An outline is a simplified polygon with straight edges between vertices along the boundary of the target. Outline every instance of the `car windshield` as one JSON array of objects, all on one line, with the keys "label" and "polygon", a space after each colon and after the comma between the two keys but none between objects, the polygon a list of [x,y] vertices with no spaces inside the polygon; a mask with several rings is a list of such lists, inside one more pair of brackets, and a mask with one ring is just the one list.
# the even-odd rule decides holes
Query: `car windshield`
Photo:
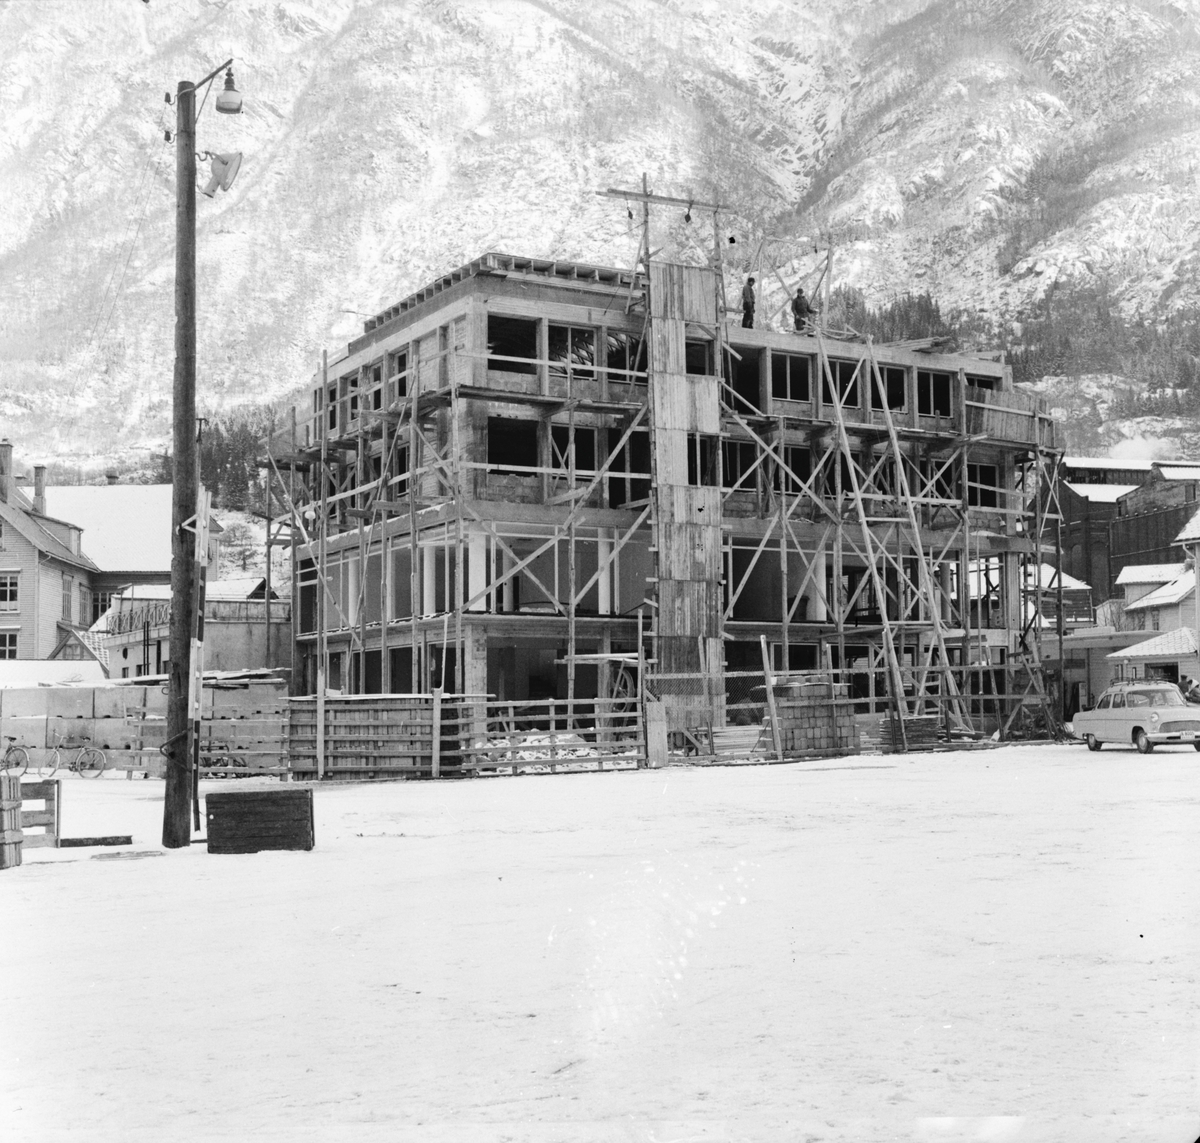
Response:
[{"label": "car windshield", "polygon": [[1185,702],[1181,694],[1174,688],[1159,689],[1131,692],[1129,698],[1129,705],[1172,706],[1184,706]]}]

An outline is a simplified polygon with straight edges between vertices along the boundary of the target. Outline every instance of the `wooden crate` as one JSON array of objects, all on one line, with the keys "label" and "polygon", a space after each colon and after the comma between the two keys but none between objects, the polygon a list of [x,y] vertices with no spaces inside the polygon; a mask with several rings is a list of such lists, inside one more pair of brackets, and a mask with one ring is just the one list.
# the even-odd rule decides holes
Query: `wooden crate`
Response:
[{"label": "wooden crate", "polygon": [[[22,809],[20,815],[20,826],[24,833],[23,844],[25,848],[46,847],[57,847],[59,843],[61,814],[61,796],[62,782],[58,778],[39,781],[21,783],[20,796],[23,802],[40,801],[44,804],[41,810]],[[29,827],[43,827],[43,833],[24,832]]]},{"label": "wooden crate", "polygon": [[209,793],[205,799],[208,852],[218,854],[251,853],[268,850],[311,850],[315,844],[312,789],[281,789]]}]

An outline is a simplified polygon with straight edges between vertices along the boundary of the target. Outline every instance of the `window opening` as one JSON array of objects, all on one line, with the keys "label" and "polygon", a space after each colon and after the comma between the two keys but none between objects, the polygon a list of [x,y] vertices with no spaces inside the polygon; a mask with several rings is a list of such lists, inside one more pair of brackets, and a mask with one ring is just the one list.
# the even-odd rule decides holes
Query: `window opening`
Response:
[{"label": "window opening", "polygon": [[860,404],[858,377],[858,362],[830,359],[828,362],[829,372],[822,371],[822,399],[828,405],[832,405],[834,400],[830,385],[830,374],[841,396],[841,404],[848,409],[856,409]]},{"label": "window opening", "polygon": [[[488,346],[490,354],[496,354],[495,358],[489,357],[488,368],[502,372],[536,374],[537,344],[537,321],[488,314]],[[502,360],[498,358],[526,358],[531,360]]]},{"label": "window opening", "polygon": [[998,466],[991,464],[967,464],[968,492],[968,505],[975,507],[987,507],[994,508],[999,506],[999,489],[1000,483]]},{"label": "window opening", "polygon": [[520,470],[538,467],[537,421],[493,417],[488,419],[488,470],[500,474],[511,474],[530,475]]},{"label": "window opening", "polygon": [[[608,372],[608,381],[615,382],[646,384],[645,342],[638,336],[623,332],[609,330],[606,334],[606,362],[611,369],[623,372]],[[629,376],[631,372],[642,373],[639,377]]]},{"label": "window opening", "polygon": [[693,486],[716,486],[718,482],[717,459],[720,454],[717,445],[719,438],[704,434],[688,433],[688,483]]},{"label": "window opening", "polygon": [[712,358],[712,343],[708,341],[688,340],[685,344],[685,373],[696,375],[713,375]]},{"label": "window opening", "polygon": [[650,446],[648,430],[634,430],[624,446],[617,450],[616,446],[623,434],[620,429],[612,428],[608,430],[609,450],[615,450],[613,463],[609,470],[608,485],[609,506],[619,507],[631,502],[647,499],[650,492]]},{"label": "window opening", "polygon": [[0,612],[14,612],[19,610],[19,574],[0,574]]},{"label": "window opening", "polygon": [[919,370],[917,374],[918,404],[918,414],[925,416],[935,416],[948,417],[952,415],[951,407],[952,377],[950,373]]},{"label": "window opening", "polygon": [[757,452],[755,445],[751,442],[725,439],[721,441],[722,453],[722,485],[727,488],[738,486],[738,491],[756,491],[757,483],[755,476],[751,476],[743,481],[742,478],[753,469]]},{"label": "window opening", "polygon": [[553,363],[550,367],[551,376],[565,378],[569,372],[577,379],[591,380],[596,376],[593,367],[595,363],[596,334],[594,329],[550,324],[548,328],[548,359]]},{"label": "window opening", "polygon": [[903,411],[906,407],[906,369],[895,366],[879,366],[879,379],[874,378],[874,371],[872,371],[872,408],[878,410],[887,409],[895,411]]},{"label": "window opening", "polygon": [[771,361],[772,377],[772,394],[775,399],[798,401],[811,401],[810,380],[810,359],[806,356],[782,353],[773,353]]}]

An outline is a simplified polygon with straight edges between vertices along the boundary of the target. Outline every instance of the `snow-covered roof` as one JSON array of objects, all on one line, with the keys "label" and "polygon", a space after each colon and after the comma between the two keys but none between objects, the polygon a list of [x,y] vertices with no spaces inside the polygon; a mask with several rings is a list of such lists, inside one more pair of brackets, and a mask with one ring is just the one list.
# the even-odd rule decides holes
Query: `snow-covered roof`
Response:
[{"label": "snow-covered roof", "polygon": [[1172,581],[1156,588],[1143,597],[1134,602],[1126,604],[1125,612],[1144,610],[1175,605],[1192,593],[1195,587],[1195,572],[1190,569]]},{"label": "snow-covered roof", "polygon": [[1080,468],[1138,470],[1149,472],[1152,467],[1152,461],[1126,460],[1118,460],[1111,458],[1079,457],[1071,457],[1064,457],[1062,464],[1066,467]]},{"label": "snow-covered roof", "polygon": [[40,522],[48,517],[39,515],[33,511],[31,502],[18,486],[10,484],[8,501],[0,501],[0,521],[22,536],[39,551],[67,563],[90,570],[94,569],[94,562],[85,554],[75,554],[70,547]]},{"label": "snow-covered roof", "polygon": [[82,549],[102,571],[159,572],[169,574],[171,561],[171,535],[172,485],[128,485],[112,484],[95,486],[52,486],[45,489],[47,513],[83,528]]},{"label": "snow-covered roof", "polygon": [[1066,481],[1067,486],[1078,495],[1090,501],[1100,503],[1114,503],[1119,497],[1136,489],[1139,485],[1095,484],[1088,484]]},{"label": "snow-covered roof", "polygon": [[1200,464],[1185,462],[1156,462],[1153,467],[1156,472],[1164,479],[1173,480],[1200,480]]},{"label": "snow-covered roof", "polygon": [[1190,626],[1177,628],[1162,633],[1150,639],[1110,653],[1105,657],[1109,659],[1136,659],[1182,657],[1196,654],[1197,648],[1195,631]]},{"label": "snow-covered roof", "polygon": [[1177,544],[1182,544],[1200,541],[1200,511],[1197,511],[1181,531],[1175,538],[1173,542]]},{"label": "snow-covered roof", "polygon": [[[265,592],[265,577],[255,577],[232,579],[206,579],[205,595],[207,600],[238,601],[250,599],[257,592],[260,598]],[[120,600],[140,600],[171,599],[171,586],[167,584],[142,584],[127,587],[113,596],[114,605]]]},{"label": "snow-covered roof", "polygon": [[102,665],[95,660],[0,659],[0,688],[15,688],[45,686],[92,685],[107,682]]},{"label": "snow-covered roof", "polygon": [[1169,583],[1183,573],[1186,565],[1181,561],[1177,563],[1129,565],[1122,569],[1116,580],[1118,586],[1134,584]]},{"label": "snow-covered roof", "polygon": [[[1058,584],[1054,579],[1057,570],[1051,565],[1043,562],[1039,565],[1040,577],[1040,587],[1047,589],[1057,589]],[[1091,585],[1064,572],[1057,572],[1058,576],[1061,581],[1061,585],[1064,590],[1091,590]],[[1033,578],[1033,567],[1026,567],[1026,584],[1030,585]]]}]

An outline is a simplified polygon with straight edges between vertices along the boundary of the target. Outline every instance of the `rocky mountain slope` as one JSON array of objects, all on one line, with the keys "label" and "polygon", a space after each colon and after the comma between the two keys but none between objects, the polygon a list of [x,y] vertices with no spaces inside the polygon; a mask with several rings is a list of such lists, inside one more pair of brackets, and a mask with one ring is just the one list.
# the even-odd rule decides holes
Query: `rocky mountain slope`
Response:
[{"label": "rocky mountain slope", "polygon": [[[835,278],[879,301],[929,289],[945,309],[973,310],[1001,343],[1019,342],[1022,317],[1057,292],[1103,278],[1122,313],[1152,321],[1200,303],[1200,119],[1200,0],[669,0],[154,0],[0,1],[0,324],[0,428],[25,459],[104,458],[160,448],[168,435],[173,351],[174,147],[163,139],[176,114],[162,95],[233,55],[244,115],[216,116],[211,99],[198,118],[197,149],[246,154],[233,190],[199,202],[199,389],[211,411],[288,394],[312,372],[321,349],[353,335],[362,318],[488,248],[625,266],[638,245],[623,206],[592,192],[649,178],[654,190],[731,202],[729,273],[744,274],[747,255],[791,273],[811,263],[814,242],[835,242]],[[708,225],[656,210],[655,242],[668,256],[705,257],[712,241]]]}]

